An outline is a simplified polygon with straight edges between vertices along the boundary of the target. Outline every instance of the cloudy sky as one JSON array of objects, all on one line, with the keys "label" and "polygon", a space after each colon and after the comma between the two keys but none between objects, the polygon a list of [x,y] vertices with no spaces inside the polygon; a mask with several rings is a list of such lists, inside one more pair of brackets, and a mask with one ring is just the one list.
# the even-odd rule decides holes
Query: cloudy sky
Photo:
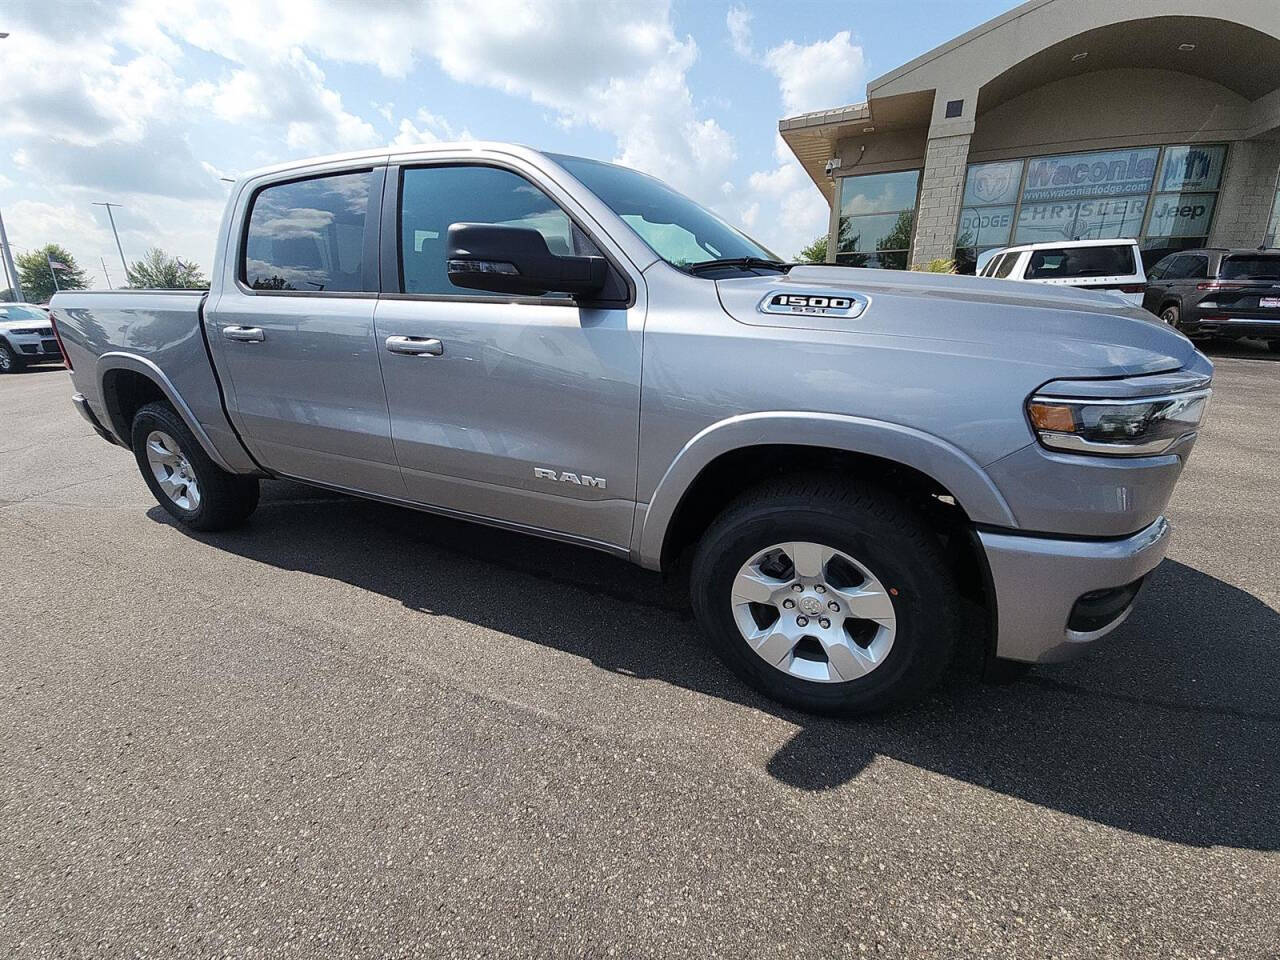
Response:
[{"label": "cloudy sky", "polygon": [[285,159],[375,146],[470,138],[507,140],[629,164],[668,180],[788,257],[826,228],[826,203],[777,138],[778,117],[864,100],[866,80],[1011,7],[1014,0],[780,0],[365,0],[61,0],[4,0],[0,10],[0,99],[0,207],[15,250],[61,242],[102,286],[101,257],[116,281],[122,272],[104,213],[93,201],[118,201],[117,222],[130,261],[154,245],[207,267],[230,176]]}]

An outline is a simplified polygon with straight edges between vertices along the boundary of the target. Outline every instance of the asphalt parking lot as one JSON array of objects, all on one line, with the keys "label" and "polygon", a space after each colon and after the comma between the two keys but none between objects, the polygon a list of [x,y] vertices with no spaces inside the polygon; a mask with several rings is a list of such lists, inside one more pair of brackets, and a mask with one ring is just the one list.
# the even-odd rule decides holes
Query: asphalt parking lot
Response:
[{"label": "asphalt parking lot", "polygon": [[1210,421],[1171,507],[1176,542],[1134,616],[1089,658],[1000,684],[954,681],[920,707],[873,722],[822,721],[774,707],[742,686],[705,651],[687,612],[657,577],[600,555],[273,481],[246,529],[209,536],[181,532],[153,502],[128,452],[102,443],[72,410],[67,373],[50,368],[0,379],[0,957],[45,956],[951,956],[1280,956],[1280,356],[1247,347],[1221,357]]}]

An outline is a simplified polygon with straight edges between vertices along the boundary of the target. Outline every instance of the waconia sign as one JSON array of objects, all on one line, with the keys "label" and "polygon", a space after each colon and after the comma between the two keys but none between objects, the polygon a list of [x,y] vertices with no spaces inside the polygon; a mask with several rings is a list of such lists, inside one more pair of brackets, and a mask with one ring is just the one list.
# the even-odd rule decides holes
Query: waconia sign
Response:
[{"label": "waconia sign", "polygon": [[1158,147],[1123,151],[1111,151],[1029,159],[1023,198],[1024,202],[1115,196],[1148,193],[1155,176],[1159,153]]},{"label": "waconia sign", "polygon": [[1208,237],[1227,155],[1224,144],[1184,144],[1161,147],[1141,147],[969,164],[956,239],[957,248],[985,248],[1013,243],[1044,242],[1077,239]]}]

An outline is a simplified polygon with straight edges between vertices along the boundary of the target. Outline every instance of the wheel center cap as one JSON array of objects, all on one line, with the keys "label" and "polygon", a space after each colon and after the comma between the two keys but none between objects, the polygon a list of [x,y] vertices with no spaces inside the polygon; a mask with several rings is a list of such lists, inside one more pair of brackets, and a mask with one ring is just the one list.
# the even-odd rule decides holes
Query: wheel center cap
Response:
[{"label": "wheel center cap", "polygon": [[798,606],[802,613],[806,615],[813,616],[821,612],[822,608],[822,604],[820,600],[813,596],[804,596],[798,601]]}]

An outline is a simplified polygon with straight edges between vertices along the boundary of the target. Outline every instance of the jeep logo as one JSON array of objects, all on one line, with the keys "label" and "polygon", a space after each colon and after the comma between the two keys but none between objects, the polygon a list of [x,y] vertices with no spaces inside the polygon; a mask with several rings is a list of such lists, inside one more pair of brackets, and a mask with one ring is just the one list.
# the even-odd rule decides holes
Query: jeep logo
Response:
[{"label": "jeep logo", "polygon": [[867,305],[867,298],[857,294],[840,295],[803,293],[799,294],[775,293],[766,297],[760,306],[761,312],[776,314],[830,316],[835,317],[854,318],[861,314]]},{"label": "jeep logo", "polygon": [[535,467],[533,470],[535,478],[570,483],[577,485],[602,489],[606,489],[606,479],[601,477],[594,477],[589,475],[558,471],[549,468]]}]

